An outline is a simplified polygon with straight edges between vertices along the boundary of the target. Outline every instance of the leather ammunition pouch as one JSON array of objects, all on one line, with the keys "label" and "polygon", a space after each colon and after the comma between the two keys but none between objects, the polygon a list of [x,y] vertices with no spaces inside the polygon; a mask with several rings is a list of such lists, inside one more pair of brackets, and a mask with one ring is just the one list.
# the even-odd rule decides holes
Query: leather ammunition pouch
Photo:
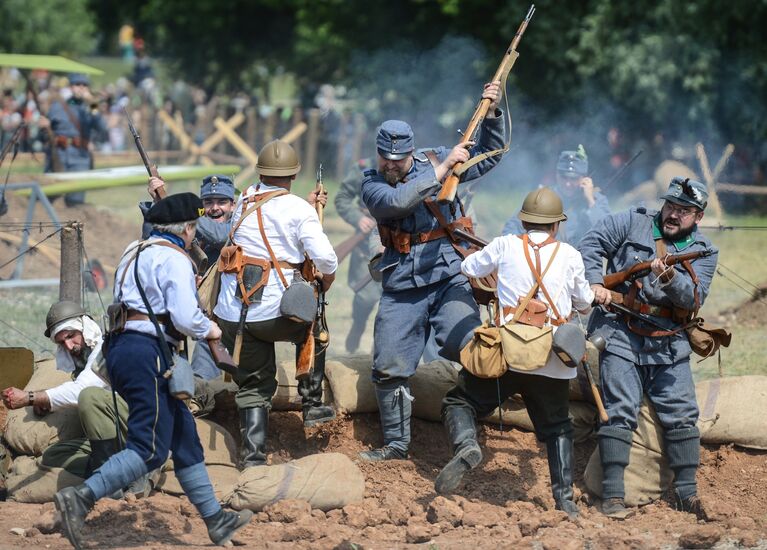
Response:
[{"label": "leather ammunition pouch", "polygon": [[414,245],[421,244],[441,239],[448,238],[451,231],[456,228],[471,232],[473,231],[471,219],[467,217],[462,217],[457,219],[445,228],[441,227],[426,232],[416,233],[406,233],[397,228],[393,228],[382,224],[378,225],[381,242],[385,247],[394,249],[403,254],[408,254]]},{"label": "leather ammunition pouch", "polygon": [[62,148],[66,148],[70,146],[73,146],[77,148],[84,149],[88,148],[88,140],[82,139],[77,136],[73,137],[58,135],[54,139],[54,143],[56,147]]},{"label": "leather ammunition pouch", "polygon": [[106,310],[107,320],[107,325],[106,329],[108,334],[116,334],[124,331],[126,323],[128,319],[128,310],[124,303],[118,302],[109,305]]}]

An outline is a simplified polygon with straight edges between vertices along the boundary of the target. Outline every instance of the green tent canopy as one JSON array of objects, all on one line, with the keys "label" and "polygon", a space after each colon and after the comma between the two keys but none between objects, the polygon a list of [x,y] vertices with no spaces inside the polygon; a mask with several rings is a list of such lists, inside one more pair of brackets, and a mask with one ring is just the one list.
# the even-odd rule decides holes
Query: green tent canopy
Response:
[{"label": "green tent canopy", "polygon": [[95,75],[104,75],[103,71],[99,69],[71,60],[61,56],[51,55],[37,55],[0,53],[0,67],[13,67],[21,69],[41,69],[54,72],[71,73],[81,73]]}]

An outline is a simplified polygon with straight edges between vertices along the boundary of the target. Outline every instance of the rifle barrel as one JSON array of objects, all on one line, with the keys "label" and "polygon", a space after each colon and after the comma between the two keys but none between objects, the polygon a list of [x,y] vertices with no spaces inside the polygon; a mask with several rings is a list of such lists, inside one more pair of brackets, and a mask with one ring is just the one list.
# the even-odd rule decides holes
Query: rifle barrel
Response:
[{"label": "rifle barrel", "polygon": [[486,241],[461,229],[454,229],[453,234],[457,237],[470,243],[481,248],[483,248],[489,244],[488,241]]}]

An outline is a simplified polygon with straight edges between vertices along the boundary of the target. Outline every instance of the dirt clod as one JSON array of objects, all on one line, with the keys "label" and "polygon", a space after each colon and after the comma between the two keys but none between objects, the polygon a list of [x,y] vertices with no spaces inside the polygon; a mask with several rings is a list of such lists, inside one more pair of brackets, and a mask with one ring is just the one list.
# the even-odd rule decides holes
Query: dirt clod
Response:
[{"label": "dirt clod", "polygon": [[703,525],[701,526],[696,526],[683,533],[679,538],[678,543],[680,547],[692,549],[707,549],[713,547],[721,538],[723,534],[723,529],[715,525]]}]

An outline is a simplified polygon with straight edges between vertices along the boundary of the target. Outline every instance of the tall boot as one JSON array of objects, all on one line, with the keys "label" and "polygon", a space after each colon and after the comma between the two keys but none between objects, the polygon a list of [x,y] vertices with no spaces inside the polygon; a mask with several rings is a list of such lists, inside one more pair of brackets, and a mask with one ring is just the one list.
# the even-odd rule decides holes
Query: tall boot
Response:
[{"label": "tall boot", "polygon": [[604,515],[617,519],[625,519],[634,513],[625,507],[624,471],[629,462],[632,438],[632,431],[612,426],[602,426],[598,433],[598,441],[601,463],[603,471],[603,480],[602,484],[603,496],[602,511]]},{"label": "tall boot", "polygon": [[546,440],[547,456],[551,479],[552,493],[555,501],[556,509],[565,511],[570,519],[577,519],[579,510],[573,500],[573,444],[572,433],[558,435]]},{"label": "tall boot", "polygon": [[241,468],[266,464],[266,442],[268,423],[268,409],[264,407],[255,407],[253,408],[240,409],[240,429],[242,444],[240,455]]},{"label": "tall boot", "polygon": [[[315,363],[310,373],[298,381],[298,392],[302,398],[302,405],[303,423],[305,427],[309,427],[324,423],[335,419],[336,415],[335,411],[332,406],[324,405],[322,401],[323,393],[323,384],[325,368],[325,354],[323,352],[315,357]],[[300,347],[297,347],[297,353],[300,353]]]},{"label": "tall boot", "polygon": [[55,494],[54,499],[55,506],[60,514],[65,535],[76,550],[82,550],[82,539],[81,532],[84,525],[86,516],[94,506],[96,499],[92,491],[85,483],[77,486],[65,488]]},{"label": "tall boot", "polygon": [[482,459],[482,453],[477,440],[475,420],[473,411],[466,407],[448,407],[443,414],[443,422],[446,429],[449,441],[453,448],[454,456],[440,472],[435,481],[435,491],[441,494],[452,493],[459,485],[465,473],[479,465]]},{"label": "tall boot", "polygon": [[379,408],[384,444],[382,448],[362,452],[358,455],[365,461],[376,461],[407,458],[410,441],[410,420],[412,412],[412,397],[406,382],[397,381],[393,383],[375,384],[375,390]]},{"label": "tall boot", "polygon": [[664,436],[669,466],[674,474],[674,492],[676,509],[694,514],[700,519],[706,519],[706,515],[697,494],[696,475],[700,457],[700,434],[697,427],[666,430]]}]

